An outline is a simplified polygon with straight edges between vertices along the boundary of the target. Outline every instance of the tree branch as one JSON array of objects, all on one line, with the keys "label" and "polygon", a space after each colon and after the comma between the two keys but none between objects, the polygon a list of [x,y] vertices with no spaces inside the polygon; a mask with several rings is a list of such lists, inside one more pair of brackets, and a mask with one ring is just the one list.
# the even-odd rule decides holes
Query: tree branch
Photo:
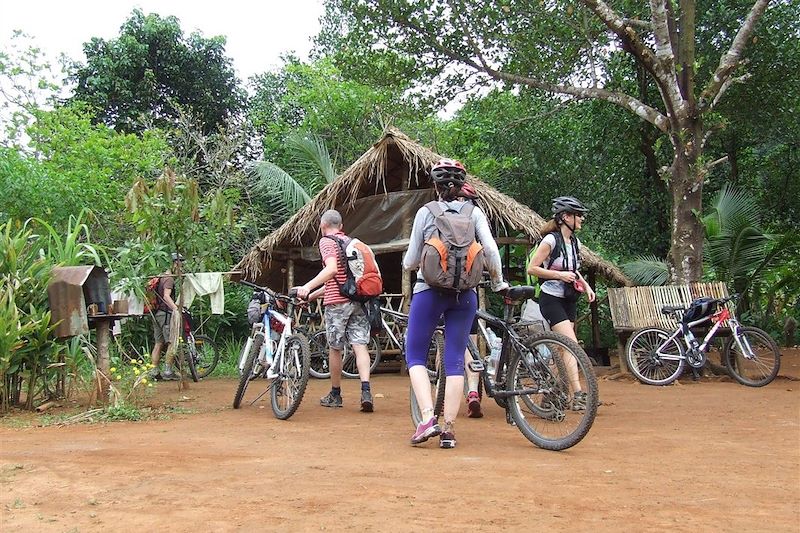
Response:
[{"label": "tree branch", "polygon": [[[750,73],[746,73],[741,76],[737,77],[728,77],[723,83],[714,99],[708,108],[709,111],[714,108],[720,100],[724,94],[731,85],[735,83],[743,83],[753,75]],[[744,60],[739,63],[742,65],[746,63],[746,60]]]},{"label": "tree branch", "polygon": [[736,35],[730,48],[721,58],[719,65],[700,96],[698,104],[698,109],[701,113],[708,110],[717,101],[725,83],[735,69],[740,65],[742,52],[754,31],[756,23],[763,14],[770,0],[757,0],[754,4]]},{"label": "tree branch", "polygon": [[[682,98],[675,99],[677,83],[675,77],[674,67],[670,70],[666,69],[648,47],[643,43],[634,29],[629,25],[625,25],[624,19],[613,10],[602,0],[581,0],[584,4],[612,31],[621,39],[624,49],[636,57],[655,81],[666,107],[668,120],[677,118],[676,111],[682,104]],[[663,18],[666,24],[666,17]]]},{"label": "tree branch", "polygon": [[665,87],[670,99],[675,105],[679,105],[683,99],[681,95],[676,74],[674,49],[669,29],[666,0],[650,0],[651,10],[651,18],[654,38],[656,45],[656,57],[661,68],[661,73]]},{"label": "tree branch", "polygon": [[628,26],[642,28],[640,29],[652,30],[652,26],[651,22],[638,19],[627,18],[623,18],[623,23]]},{"label": "tree branch", "polygon": [[485,63],[463,55],[442,45],[437,36],[428,34],[425,30],[407,19],[397,18],[397,23],[415,32],[430,47],[446,57],[462,63],[488,75],[494,79],[515,84],[525,85],[551,93],[564,94],[583,99],[588,98],[604,100],[624,108],[653,125],[664,133],[668,133],[670,129],[670,120],[658,110],[645,104],[637,99],[626,94],[593,87],[579,87],[568,85],[551,83],[528,77],[501,71],[494,68]]},{"label": "tree branch", "polygon": [[650,123],[664,133],[668,133],[670,128],[669,119],[656,109],[649,106],[635,98],[623,93],[608,91],[604,89],[589,87],[584,88],[567,85],[550,83],[535,79],[496,70],[490,67],[483,69],[475,63],[465,58],[459,59],[474,68],[480,69],[493,78],[511,83],[525,85],[552,93],[571,95],[577,98],[591,98],[604,100],[624,108]]}]

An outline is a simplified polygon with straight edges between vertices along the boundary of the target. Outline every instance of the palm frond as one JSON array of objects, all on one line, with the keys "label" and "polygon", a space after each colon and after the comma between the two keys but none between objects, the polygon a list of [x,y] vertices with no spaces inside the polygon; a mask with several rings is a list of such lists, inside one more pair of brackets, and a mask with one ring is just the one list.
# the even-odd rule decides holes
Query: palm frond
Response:
[{"label": "palm frond", "polygon": [[287,137],[286,144],[290,149],[294,162],[309,173],[309,177],[318,173],[324,178],[323,184],[332,183],[336,178],[336,173],[328,150],[322,138],[316,135],[310,134],[309,135],[296,132]]},{"label": "palm frond", "polygon": [[760,213],[756,200],[749,192],[735,189],[727,183],[712,201],[711,206],[711,212],[703,218],[703,223],[706,228],[706,233],[710,238],[723,234],[735,234],[737,228],[749,226],[757,227],[760,222]]},{"label": "palm frond", "polygon": [[261,161],[251,166],[248,170],[248,174],[253,181],[253,189],[256,193],[279,197],[284,205],[291,211],[296,211],[312,199],[302,185],[280,167],[268,161]]},{"label": "palm frond", "polygon": [[651,255],[639,257],[633,261],[624,264],[620,267],[625,275],[629,277],[636,285],[665,285],[669,279],[669,269],[667,264],[664,260]]}]

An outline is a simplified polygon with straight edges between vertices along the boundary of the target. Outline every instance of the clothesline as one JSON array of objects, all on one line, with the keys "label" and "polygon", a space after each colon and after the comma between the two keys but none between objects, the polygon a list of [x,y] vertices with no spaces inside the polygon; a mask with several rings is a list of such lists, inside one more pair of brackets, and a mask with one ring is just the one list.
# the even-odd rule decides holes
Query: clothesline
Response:
[{"label": "clothesline", "polygon": [[[189,275],[200,274],[205,272],[185,272],[180,274],[162,274],[146,276],[135,277],[127,278],[133,280],[140,280],[149,279],[155,277],[181,277]],[[218,272],[219,274],[224,275],[243,274],[243,271],[229,271],[225,272]]]}]

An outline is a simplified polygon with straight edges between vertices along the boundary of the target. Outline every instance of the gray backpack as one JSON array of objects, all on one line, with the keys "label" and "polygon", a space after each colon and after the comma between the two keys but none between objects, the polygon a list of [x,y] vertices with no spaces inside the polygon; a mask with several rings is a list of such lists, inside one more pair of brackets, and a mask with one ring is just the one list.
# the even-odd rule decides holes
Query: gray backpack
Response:
[{"label": "gray backpack", "polygon": [[471,217],[474,207],[471,203],[464,204],[460,212],[450,209],[445,212],[436,200],[425,204],[435,218],[435,228],[430,238],[424,243],[421,255],[421,273],[424,280],[429,286],[443,290],[458,292],[475,288],[481,281],[485,263],[483,246],[477,242],[475,226]]}]

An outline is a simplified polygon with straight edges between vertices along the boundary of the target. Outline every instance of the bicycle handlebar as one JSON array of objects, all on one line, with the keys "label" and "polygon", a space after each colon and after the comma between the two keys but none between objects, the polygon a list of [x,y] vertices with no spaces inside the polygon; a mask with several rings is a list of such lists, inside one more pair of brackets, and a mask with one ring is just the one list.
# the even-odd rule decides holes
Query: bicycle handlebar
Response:
[{"label": "bicycle handlebar", "polygon": [[266,293],[276,299],[284,301],[288,303],[305,303],[308,301],[298,297],[297,294],[296,288],[291,288],[288,295],[278,293],[267,287],[263,287],[251,282],[244,280],[239,280],[239,283],[246,286]]}]

